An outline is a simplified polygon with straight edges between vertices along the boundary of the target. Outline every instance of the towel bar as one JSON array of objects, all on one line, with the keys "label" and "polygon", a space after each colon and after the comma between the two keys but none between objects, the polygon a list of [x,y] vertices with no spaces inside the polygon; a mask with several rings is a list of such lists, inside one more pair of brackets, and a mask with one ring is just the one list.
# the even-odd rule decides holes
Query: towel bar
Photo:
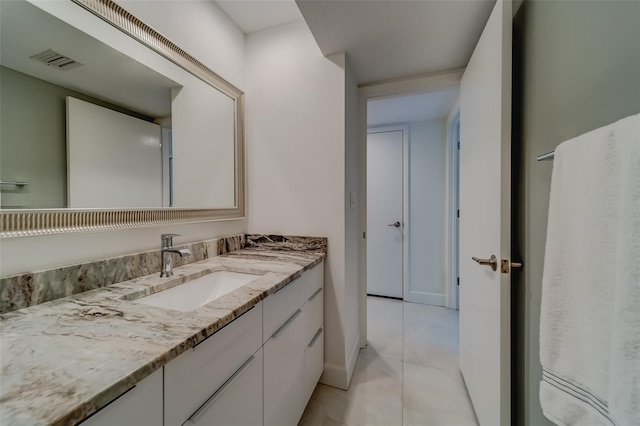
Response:
[{"label": "towel bar", "polygon": [[540,161],[553,160],[555,153],[556,152],[552,151],[541,155],[537,157],[537,161]]},{"label": "towel bar", "polygon": [[29,184],[28,182],[16,181],[0,181],[0,184],[3,185],[12,185],[20,187],[25,186]]}]

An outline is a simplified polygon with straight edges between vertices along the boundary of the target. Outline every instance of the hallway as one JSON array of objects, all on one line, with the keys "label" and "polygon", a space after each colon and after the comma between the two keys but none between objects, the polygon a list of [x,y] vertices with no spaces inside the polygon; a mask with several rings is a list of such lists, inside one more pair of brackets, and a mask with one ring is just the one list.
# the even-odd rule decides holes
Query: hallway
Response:
[{"label": "hallway", "polygon": [[384,298],[368,297],[368,346],[361,350],[349,391],[345,391],[319,384],[310,400],[299,425],[377,425],[464,426],[477,424],[458,366],[458,312],[444,308],[410,303]]}]

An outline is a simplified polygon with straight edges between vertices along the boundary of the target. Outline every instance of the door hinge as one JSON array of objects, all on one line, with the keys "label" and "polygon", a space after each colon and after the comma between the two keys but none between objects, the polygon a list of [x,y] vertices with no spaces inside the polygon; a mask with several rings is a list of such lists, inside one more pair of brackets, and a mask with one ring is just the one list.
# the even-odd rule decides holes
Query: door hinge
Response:
[{"label": "door hinge", "polygon": [[459,287],[460,283],[460,279],[461,278],[457,277],[457,284]]},{"label": "door hinge", "polygon": [[458,141],[457,144],[457,149],[460,150],[460,141]]},{"label": "door hinge", "polygon": [[367,231],[363,232],[363,239],[366,239],[366,232]]},{"label": "door hinge", "polygon": [[460,211],[458,208],[457,212],[457,216],[459,219],[460,215]]}]

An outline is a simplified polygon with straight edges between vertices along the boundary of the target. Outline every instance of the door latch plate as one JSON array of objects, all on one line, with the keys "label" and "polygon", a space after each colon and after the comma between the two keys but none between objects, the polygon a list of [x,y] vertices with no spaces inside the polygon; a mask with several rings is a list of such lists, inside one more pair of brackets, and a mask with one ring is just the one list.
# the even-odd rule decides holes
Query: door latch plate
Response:
[{"label": "door latch plate", "polygon": [[501,262],[501,272],[504,274],[508,274],[512,268],[522,268],[522,262],[511,262],[510,260],[506,259],[502,259]]}]

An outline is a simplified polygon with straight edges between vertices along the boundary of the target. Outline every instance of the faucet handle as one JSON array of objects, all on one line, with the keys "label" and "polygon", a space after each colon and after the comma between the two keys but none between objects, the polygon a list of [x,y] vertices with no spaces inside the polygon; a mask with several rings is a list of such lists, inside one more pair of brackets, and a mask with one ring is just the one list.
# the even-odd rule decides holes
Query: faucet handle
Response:
[{"label": "faucet handle", "polygon": [[174,237],[181,236],[180,234],[170,233],[164,233],[166,234],[161,234],[161,240],[163,244],[163,247],[167,248],[171,246],[172,244],[172,238]]},{"label": "faucet handle", "polygon": [[168,237],[170,238],[174,237],[181,236],[181,234],[169,233],[164,233],[166,234],[161,234],[161,238],[163,239]]}]

